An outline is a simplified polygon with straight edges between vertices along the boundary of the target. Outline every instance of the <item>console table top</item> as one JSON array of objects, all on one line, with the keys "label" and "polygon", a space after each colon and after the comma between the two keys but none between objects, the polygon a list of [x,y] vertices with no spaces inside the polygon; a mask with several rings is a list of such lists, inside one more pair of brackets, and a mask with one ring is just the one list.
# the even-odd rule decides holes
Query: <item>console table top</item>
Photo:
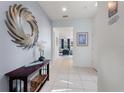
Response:
[{"label": "console table top", "polygon": [[19,78],[23,77],[27,77],[34,72],[39,69],[43,66],[50,63],[48,62],[51,60],[46,60],[42,62],[40,63],[42,64],[39,64],[32,66],[27,67],[23,66],[17,69],[5,74],[6,76],[11,77],[18,78],[19,76]]}]

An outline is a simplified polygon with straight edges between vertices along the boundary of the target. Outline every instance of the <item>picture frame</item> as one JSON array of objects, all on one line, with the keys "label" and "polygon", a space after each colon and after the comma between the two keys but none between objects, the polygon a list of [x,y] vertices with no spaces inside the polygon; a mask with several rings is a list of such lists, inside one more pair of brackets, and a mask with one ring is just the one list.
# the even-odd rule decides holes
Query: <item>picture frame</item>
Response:
[{"label": "picture frame", "polygon": [[117,15],[118,9],[118,1],[108,1],[108,16],[109,18],[115,15],[116,13]]},{"label": "picture frame", "polygon": [[88,32],[78,32],[77,35],[77,46],[88,46]]}]

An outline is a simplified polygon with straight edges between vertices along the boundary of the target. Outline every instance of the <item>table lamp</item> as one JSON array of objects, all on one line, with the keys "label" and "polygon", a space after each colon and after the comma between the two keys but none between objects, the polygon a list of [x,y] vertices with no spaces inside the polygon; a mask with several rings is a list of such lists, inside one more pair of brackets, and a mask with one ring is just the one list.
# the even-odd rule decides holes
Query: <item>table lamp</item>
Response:
[{"label": "table lamp", "polygon": [[45,42],[46,41],[41,41],[37,43],[37,47],[40,49],[38,49],[40,53],[39,61],[43,61],[45,58],[44,56],[43,58],[44,52],[45,44],[44,46]]}]

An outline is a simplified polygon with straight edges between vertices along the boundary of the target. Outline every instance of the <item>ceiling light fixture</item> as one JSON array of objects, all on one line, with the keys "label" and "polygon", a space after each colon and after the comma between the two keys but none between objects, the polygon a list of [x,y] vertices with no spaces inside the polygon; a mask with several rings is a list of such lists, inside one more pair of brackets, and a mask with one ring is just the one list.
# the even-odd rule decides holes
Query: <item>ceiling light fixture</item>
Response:
[{"label": "ceiling light fixture", "polygon": [[63,12],[67,11],[67,9],[68,8],[64,7],[62,9]]}]

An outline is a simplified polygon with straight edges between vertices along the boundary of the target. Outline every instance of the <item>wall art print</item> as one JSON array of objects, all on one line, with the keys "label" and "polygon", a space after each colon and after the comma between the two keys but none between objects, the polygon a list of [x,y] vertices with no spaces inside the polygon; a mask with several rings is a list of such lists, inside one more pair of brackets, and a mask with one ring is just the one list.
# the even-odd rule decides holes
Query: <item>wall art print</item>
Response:
[{"label": "wall art print", "polygon": [[88,32],[78,32],[77,35],[77,46],[88,46]]}]

